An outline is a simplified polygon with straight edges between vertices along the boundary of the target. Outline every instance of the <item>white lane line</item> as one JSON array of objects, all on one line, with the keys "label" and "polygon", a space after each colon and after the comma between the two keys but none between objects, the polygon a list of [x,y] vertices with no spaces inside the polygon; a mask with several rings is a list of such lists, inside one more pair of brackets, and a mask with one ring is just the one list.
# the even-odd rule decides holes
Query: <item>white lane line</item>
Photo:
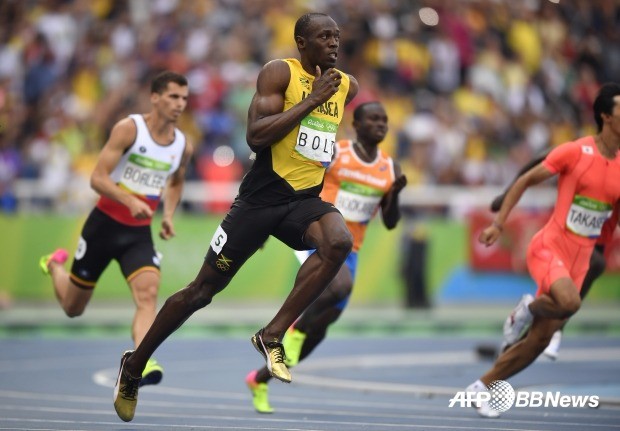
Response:
[{"label": "white lane line", "polygon": [[[353,390],[363,392],[378,392],[398,394],[407,394],[424,397],[439,396],[451,396],[464,388],[432,385],[418,385],[361,380],[342,379],[318,376],[316,372],[338,368],[361,369],[425,366],[473,365],[479,363],[479,358],[472,350],[427,353],[423,352],[373,355],[355,355],[313,359],[296,368],[294,374],[294,382],[300,384],[314,387]],[[561,362],[569,362],[616,361],[620,354],[620,348],[598,348],[594,349],[586,348],[567,348],[562,350]],[[113,387],[115,383],[117,370],[111,369],[106,369],[94,373],[93,379],[97,384],[107,387]],[[224,394],[214,391],[203,391],[181,390],[187,397],[192,393],[198,396],[215,396],[221,398]],[[620,398],[610,397],[602,397],[601,402],[608,404],[620,404]],[[166,388],[164,392],[170,393],[171,388]]]},{"label": "white lane line", "polygon": [[[339,426],[351,426],[367,428],[392,429],[437,429],[460,430],[509,431],[513,430],[528,431],[527,427],[507,428],[505,424],[524,425],[540,425],[540,422],[532,420],[507,420],[487,421],[488,426],[480,426],[480,418],[441,418],[457,422],[450,425],[419,424],[424,420],[437,420],[437,416],[427,417],[421,416],[401,417],[419,423],[369,422],[354,420],[335,420],[300,418],[298,414],[292,418],[224,416],[206,415],[195,415],[164,413],[140,412],[138,420],[130,422],[132,429],[144,427],[148,429],[158,428],[225,429],[258,430],[315,431],[311,427],[299,428],[300,425],[316,426],[320,425]],[[17,422],[44,422],[48,427],[51,423],[82,425],[105,425],[118,426],[121,420],[113,421],[63,420],[10,417],[5,419]],[[109,412],[62,409],[41,409],[47,412],[87,415],[95,415],[102,414],[107,416]],[[164,418],[170,420],[176,419],[186,422],[192,419],[200,422],[200,424],[178,424],[148,423],[144,422],[144,418]],[[585,427],[583,423],[553,421],[554,426],[564,430],[575,429],[580,431]],[[588,423],[588,429],[600,429],[605,430],[620,429],[620,425],[608,423],[592,424]],[[209,421],[232,422],[237,424],[229,426],[220,424],[214,425],[202,425]],[[251,421],[253,425],[237,425]],[[285,428],[281,426],[293,426],[293,428]],[[467,422],[474,422],[470,426]],[[325,412],[319,413],[325,415]]]},{"label": "white lane line", "polygon": [[[347,400],[340,398],[328,398],[314,399],[306,397],[279,397],[278,402],[286,402],[304,406],[304,408],[277,408],[278,413],[290,413],[298,415],[315,414],[332,415],[384,417],[404,417],[412,419],[426,417],[414,412],[429,413],[440,413],[453,412],[458,415],[459,409],[447,410],[447,400],[445,405],[421,405],[413,402],[401,404]],[[176,411],[201,410],[207,409],[212,410],[250,412],[250,394],[238,397],[243,399],[243,404],[217,403],[210,401],[206,405],[204,402],[166,401],[147,399],[140,402],[141,409],[153,409],[159,411],[164,408]],[[60,396],[56,394],[46,394],[0,391],[0,398],[7,397],[11,400],[35,401],[81,404],[111,404],[110,397],[96,397]],[[588,410],[577,413],[558,410],[553,417],[579,420],[602,419],[616,420],[619,416],[596,410]],[[60,407],[44,406],[27,406],[25,401],[18,405],[13,406],[8,403],[0,403],[0,410],[23,410],[34,411],[54,409],[60,409]],[[176,388],[162,387],[162,394],[193,398],[202,398],[210,400],[215,396],[202,397],[195,391],[187,391]],[[548,416],[548,410],[527,409],[519,412],[529,418],[539,416],[543,417]],[[313,404],[318,408],[308,408]],[[112,411],[102,410],[104,414]],[[168,389],[173,389],[175,393],[171,393]],[[511,415],[520,413],[511,411]],[[89,406],[87,411],[94,411]],[[429,419],[437,416],[428,416]],[[84,412],[83,408],[78,412]],[[345,409],[356,409],[354,411]],[[460,411],[470,411],[466,409]],[[326,406],[333,409],[329,410]]]}]

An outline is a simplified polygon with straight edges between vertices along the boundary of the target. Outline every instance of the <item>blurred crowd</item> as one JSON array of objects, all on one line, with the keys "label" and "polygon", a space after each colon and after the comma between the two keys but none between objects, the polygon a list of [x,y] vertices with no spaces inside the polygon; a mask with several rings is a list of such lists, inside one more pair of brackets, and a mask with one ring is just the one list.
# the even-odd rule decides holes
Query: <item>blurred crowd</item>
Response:
[{"label": "blurred crowd", "polygon": [[599,85],[620,76],[620,6],[617,1],[595,0],[161,0],[1,0],[0,5],[0,206],[5,212],[18,210],[14,187],[16,179],[36,179],[45,196],[39,205],[59,210],[80,210],[89,200],[88,178],[112,125],[126,114],[149,110],[148,87],[152,75],[165,68],[187,75],[190,83],[190,103],[178,126],[192,138],[197,148],[188,179],[214,181],[238,181],[251,162],[244,135],[247,111],[261,65],[274,58],[298,56],[292,32],[297,17],[308,11],[328,12],[342,29],[338,68],[357,77],[361,91],[348,109],[339,137],[352,137],[351,111],[358,103],[378,99],[385,104],[390,120],[390,133],[383,147],[401,162],[410,184],[501,185],[509,182],[520,166],[543,149],[595,131],[591,107]]}]

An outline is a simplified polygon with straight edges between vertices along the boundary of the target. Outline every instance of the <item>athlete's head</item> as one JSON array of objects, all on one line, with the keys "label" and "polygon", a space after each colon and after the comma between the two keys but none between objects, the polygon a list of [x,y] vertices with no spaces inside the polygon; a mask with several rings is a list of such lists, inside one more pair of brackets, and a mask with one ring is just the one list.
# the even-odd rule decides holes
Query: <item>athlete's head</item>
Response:
[{"label": "athlete's head", "polygon": [[188,82],[185,76],[169,71],[164,71],[155,76],[151,83],[151,93],[163,94],[166,90],[169,83],[174,83],[181,87],[188,87]]},{"label": "athlete's head", "polygon": [[606,83],[601,87],[593,105],[594,115],[598,130],[600,132],[602,131],[604,122],[603,117],[604,114],[611,116],[616,105],[620,105],[620,85],[613,83]]},{"label": "athlete's head", "polygon": [[322,13],[309,13],[300,17],[295,24],[294,37],[303,62],[304,58],[313,66],[318,65],[322,71],[335,66],[338,54],[340,31],[337,24],[329,15]]},{"label": "athlete's head", "polygon": [[188,98],[188,80],[182,75],[168,71],[164,71],[157,75],[151,82],[151,102],[160,115],[170,121],[176,121],[186,107]]},{"label": "athlete's head", "polygon": [[353,113],[353,126],[356,132],[358,142],[367,144],[376,145],[383,141],[388,131],[388,117],[381,103],[377,101],[373,101],[360,104],[356,108]]}]

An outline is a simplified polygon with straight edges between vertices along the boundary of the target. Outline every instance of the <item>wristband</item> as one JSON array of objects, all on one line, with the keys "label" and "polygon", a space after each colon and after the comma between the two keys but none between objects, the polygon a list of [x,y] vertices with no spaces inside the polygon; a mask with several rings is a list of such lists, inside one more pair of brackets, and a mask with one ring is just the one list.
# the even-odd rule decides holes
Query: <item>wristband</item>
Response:
[{"label": "wristband", "polygon": [[499,230],[501,232],[503,231],[503,227],[502,224],[501,224],[494,220],[492,223],[492,227],[493,226]]}]

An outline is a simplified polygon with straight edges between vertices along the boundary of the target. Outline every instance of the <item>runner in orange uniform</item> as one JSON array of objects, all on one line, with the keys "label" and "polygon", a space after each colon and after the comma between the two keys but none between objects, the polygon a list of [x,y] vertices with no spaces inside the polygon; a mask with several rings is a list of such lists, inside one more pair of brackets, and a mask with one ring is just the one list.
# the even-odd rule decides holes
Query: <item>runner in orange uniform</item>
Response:
[{"label": "runner in orange uniform", "polygon": [[[545,160],[520,177],[511,185],[494,222],[480,234],[479,241],[489,246],[499,238],[503,225],[511,211],[527,188],[554,176],[559,175],[557,202],[549,221],[533,238],[527,252],[528,270],[539,287],[535,298],[525,296],[504,323],[504,340],[513,345],[500,355],[489,371],[467,388],[468,392],[486,391],[491,382],[508,378],[529,366],[546,348],[554,332],[562,326],[565,320],[577,312],[581,304],[579,292],[589,264],[590,257],[606,222],[612,217],[613,209],[619,204],[620,196],[620,86],[616,84],[606,84],[601,89],[594,103],[594,114],[599,132],[596,136],[589,136],[562,145],[552,150]],[[498,417],[499,412],[489,407],[487,403],[478,403],[478,411],[483,417]],[[517,342],[522,333],[529,325],[529,331],[523,339]]]},{"label": "runner in orange uniform", "polygon": [[381,200],[389,191],[395,180],[395,170],[393,161],[383,150],[378,150],[375,159],[371,162],[367,162],[362,159],[364,150],[358,150],[362,156],[358,155],[354,149],[364,147],[350,140],[337,141],[337,149],[336,158],[332,164],[326,176],[321,198],[326,201],[334,203],[342,214],[353,237],[353,252],[358,252],[363,242],[368,224],[380,207]]},{"label": "runner in orange uniform", "polygon": [[620,179],[620,166],[615,159],[607,159],[598,149],[594,137],[589,136],[561,146],[554,151],[541,163],[551,174],[560,174],[560,182],[558,186],[558,198],[551,218],[544,228],[535,235],[528,250],[528,267],[538,286],[537,296],[550,293],[551,285],[558,279],[570,277],[579,291],[588,268],[589,260],[594,246],[602,231],[602,226],[611,215],[614,203],[617,198],[617,185],[612,182]]},{"label": "runner in orange uniform", "polygon": [[[592,286],[595,280],[601,276],[604,272],[606,267],[606,261],[610,248],[606,247],[612,238],[618,222],[618,210],[617,206],[613,215],[605,224],[596,245],[590,258],[588,271],[581,285],[580,296],[582,302]],[[564,326],[555,332],[548,346],[542,354],[553,360],[557,359],[561,343],[562,333]],[[505,350],[509,347],[508,343],[504,340],[498,350],[493,346],[483,345],[479,345],[477,350],[480,355],[494,358],[501,352]],[[544,153],[533,159],[521,168],[515,179],[519,177],[543,161],[552,149],[548,149]],[[509,187],[504,192],[494,198],[491,204],[490,208],[493,213],[498,213]],[[521,338],[525,337],[525,332]]]}]

